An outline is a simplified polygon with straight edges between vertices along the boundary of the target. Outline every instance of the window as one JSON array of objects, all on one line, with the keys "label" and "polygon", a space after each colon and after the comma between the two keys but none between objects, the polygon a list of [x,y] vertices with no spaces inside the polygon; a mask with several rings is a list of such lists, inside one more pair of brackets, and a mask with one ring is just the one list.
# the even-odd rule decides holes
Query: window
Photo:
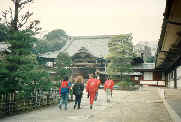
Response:
[{"label": "window", "polygon": [[153,73],[151,72],[144,72],[144,80],[153,80]]},{"label": "window", "polygon": [[138,78],[139,77],[135,76],[135,80],[138,80]]}]

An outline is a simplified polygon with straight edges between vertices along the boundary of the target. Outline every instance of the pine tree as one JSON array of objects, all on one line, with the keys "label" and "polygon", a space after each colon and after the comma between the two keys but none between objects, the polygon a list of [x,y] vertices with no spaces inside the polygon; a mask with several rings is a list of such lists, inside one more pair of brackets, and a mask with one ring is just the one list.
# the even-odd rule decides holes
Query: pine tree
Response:
[{"label": "pine tree", "polygon": [[133,48],[132,39],[132,35],[130,34],[124,34],[126,35],[121,35],[113,37],[112,40],[110,40],[108,44],[109,48],[109,53],[107,57],[108,60],[110,60],[110,63],[108,64],[108,68],[107,70],[110,75],[119,72],[121,73],[121,78],[122,80],[122,75],[123,73],[127,73],[130,72],[131,62],[132,58],[134,57]]},{"label": "pine tree", "polygon": [[[37,40],[34,36],[38,31],[40,28],[36,26],[39,24],[39,21],[32,21],[28,26],[27,23],[28,21],[31,16],[30,12],[27,12],[23,15],[19,15],[20,10],[27,4],[31,3],[33,1],[31,0],[16,0],[12,2],[14,2],[15,8],[14,14],[14,18],[10,18],[9,22],[7,17],[9,13],[6,10],[3,14],[4,20],[5,18],[6,23],[2,24],[7,28],[4,33],[0,33],[4,35],[3,42],[5,42],[9,44],[9,48],[10,52],[6,54],[6,55],[0,62],[0,94],[4,94],[8,95],[8,93],[13,93],[16,95],[17,91],[19,92],[23,92],[23,96],[26,98],[31,97],[31,93],[35,90],[40,89],[49,89],[46,87],[51,87],[51,83],[49,82],[48,73],[40,69],[36,60],[36,55],[33,54],[33,48],[34,42],[38,41]],[[8,100],[6,97],[6,109],[8,109]],[[14,12],[10,12],[10,14],[12,13]],[[26,27],[22,26],[26,25]],[[47,86],[43,85],[46,84]]]},{"label": "pine tree", "polygon": [[71,66],[72,62],[72,60],[70,56],[66,53],[59,53],[59,56],[58,54],[56,63],[57,69],[56,69],[58,81],[59,80],[61,79],[61,80],[66,76],[70,76],[71,74],[71,69],[69,67]]}]

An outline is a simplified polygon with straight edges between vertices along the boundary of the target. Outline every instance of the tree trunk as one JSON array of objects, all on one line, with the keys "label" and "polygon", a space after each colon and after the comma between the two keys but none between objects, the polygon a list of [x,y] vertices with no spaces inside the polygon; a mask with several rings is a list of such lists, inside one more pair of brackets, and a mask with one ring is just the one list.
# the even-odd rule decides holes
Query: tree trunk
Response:
[{"label": "tree trunk", "polygon": [[14,19],[12,24],[14,24],[12,26],[14,30],[18,30],[18,16],[19,10],[18,12],[19,8],[19,0],[15,0],[15,4],[14,2],[15,6],[15,10]]}]

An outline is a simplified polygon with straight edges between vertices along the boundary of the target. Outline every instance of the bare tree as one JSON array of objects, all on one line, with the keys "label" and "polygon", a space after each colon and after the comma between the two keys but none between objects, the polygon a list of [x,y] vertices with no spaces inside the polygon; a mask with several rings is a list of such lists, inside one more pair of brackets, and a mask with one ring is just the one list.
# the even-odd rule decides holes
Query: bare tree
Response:
[{"label": "bare tree", "polygon": [[2,11],[2,17],[4,18],[5,24],[15,30],[25,30],[23,29],[28,30],[26,29],[32,30],[32,31],[37,33],[37,32],[42,29],[37,25],[41,22],[38,20],[34,20],[29,22],[30,18],[31,16],[32,18],[33,12],[27,11],[24,13],[22,12],[26,6],[27,5],[33,2],[33,0],[10,0],[13,2],[14,6],[14,11],[13,9],[9,7],[9,9],[4,11]]}]

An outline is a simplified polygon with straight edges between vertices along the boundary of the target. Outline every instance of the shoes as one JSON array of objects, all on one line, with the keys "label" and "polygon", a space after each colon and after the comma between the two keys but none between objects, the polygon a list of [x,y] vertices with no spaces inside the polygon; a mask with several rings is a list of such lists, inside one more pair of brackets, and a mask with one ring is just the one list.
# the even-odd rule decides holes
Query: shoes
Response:
[{"label": "shoes", "polygon": [[107,103],[110,103],[110,100],[107,100]]},{"label": "shoes", "polygon": [[75,104],[74,107],[74,111],[76,107],[76,106]]},{"label": "shoes", "polygon": [[62,106],[60,104],[59,107],[60,111],[62,108]]},{"label": "shoes", "polygon": [[80,106],[78,106],[78,109],[80,109]]},{"label": "shoes", "polygon": [[95,98],[94,101],[97,101],[97,98]]},{"label": "shoes", "polygon": [[92,106],[91,104],[90,107],[91,111],[93,107]]}]

